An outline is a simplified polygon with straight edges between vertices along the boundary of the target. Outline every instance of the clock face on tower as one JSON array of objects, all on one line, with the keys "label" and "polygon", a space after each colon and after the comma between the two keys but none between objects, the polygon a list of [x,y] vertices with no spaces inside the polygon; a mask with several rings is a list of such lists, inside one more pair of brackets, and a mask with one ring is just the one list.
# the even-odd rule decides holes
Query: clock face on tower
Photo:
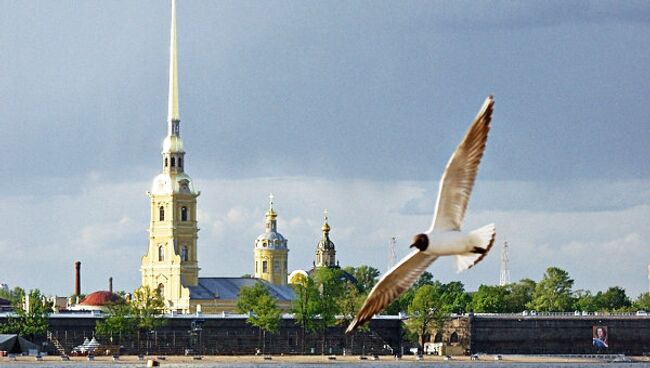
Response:
[{"label": "clock face on tower", "polygon": [[183,193],[188,193],[190,192],[188,180],[182,180],[180,181],[179,182],[179,191]]}]

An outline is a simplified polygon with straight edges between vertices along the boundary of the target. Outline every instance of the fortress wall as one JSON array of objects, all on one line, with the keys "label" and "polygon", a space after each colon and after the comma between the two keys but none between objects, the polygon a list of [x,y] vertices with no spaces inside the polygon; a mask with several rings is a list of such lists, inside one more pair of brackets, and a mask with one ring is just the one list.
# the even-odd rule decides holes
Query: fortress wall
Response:
[{"label": "fortress wall", "polygon": [[650,353],[650,317],[592,316],[560,317],[544,316],[480,316],[476,315],[470,317],[470,349],[472,353],[511,354],[593,354],[599,351],[592,344],[593,326],[607,326],[609,347],[601,352],[610,354],[621,353],[629,355],[641,355],[645,353]]}]

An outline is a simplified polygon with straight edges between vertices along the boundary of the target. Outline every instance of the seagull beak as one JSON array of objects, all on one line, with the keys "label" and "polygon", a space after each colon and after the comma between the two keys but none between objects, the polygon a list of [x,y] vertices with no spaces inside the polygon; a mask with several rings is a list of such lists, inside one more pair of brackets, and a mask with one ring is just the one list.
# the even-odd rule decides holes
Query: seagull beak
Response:
[{"label": "seagull beak", "polygon": [[428,238],[426,234],[419,234],[414,237],[413,242],[410,246],[410,248],[416,248],[420,250],[420,251],[424,251],[428,248],[429,242]]}]

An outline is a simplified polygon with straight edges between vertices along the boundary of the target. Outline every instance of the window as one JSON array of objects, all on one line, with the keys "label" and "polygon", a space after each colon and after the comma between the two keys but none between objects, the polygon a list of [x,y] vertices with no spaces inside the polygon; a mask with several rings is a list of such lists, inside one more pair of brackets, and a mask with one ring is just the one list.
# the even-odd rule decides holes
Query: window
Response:
[{"label": "window", "polygon": [[181,260],[182,261],[187,261],[188,259],[188,250],[187,246],[183,246],[181,249],[181,254],[180,252]]},{"label": "window", "polygon": [[274,260],[273,267],[273,272],[277,272],[276,273],[280,272],[280,262],[276,260],[275,262]]},{"label": "window", "polygon": [[268,271],[268,265],[266,260],[262,262],[262,271],[263,273],[267,273]]},{"label": "window", "polygon": [[157,290],[159,295],[164,298],[164,284],[162,283],[161,282],[158,286]]},{"label": "window", "polygon": [[171,157],[171,167],[175,167],[176,163],[175,157]]},{"label": "window", "polygon": [[164,159],[164,167],[168,167],[168,159],[166,156]]},{"label": "window", "polygon": [[449,343],[451,344],[454,343],[458,343],[459,341],[459,337],[457,332],[455,330],[451,335],[449,339]]},{"label": "window", "polygon": [[164,246],[162,245],[161,244],[158,248],[158,261],[162,262],[163,260],[164,262]]},{"label": "window", "polygon": [[160,206],[159,209],[159,221],[164,221],[165,219],[165,211],[163,206]]},{"label": "window", "polygon": [[183,206],[181,209],[181,221],[187,221],[188,219],[188,211],[187,207]]},{"label": "window", "polygon": [[182,159],[180,156],[178,159],[178,166],[181,167],[182,167]]}]

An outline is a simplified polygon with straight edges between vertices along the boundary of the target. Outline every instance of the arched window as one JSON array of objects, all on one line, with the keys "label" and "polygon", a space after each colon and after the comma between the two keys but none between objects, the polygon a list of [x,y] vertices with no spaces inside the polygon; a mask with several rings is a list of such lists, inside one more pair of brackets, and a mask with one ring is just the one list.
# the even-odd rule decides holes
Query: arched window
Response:
[{"label": "arched window", "polygon": [[450,336],[449,341],[450,345],[452,343],[458,343],[459,341],[459,337],[457,332],[455,330]]},{"label": "arched window", "polygon": [[188,211],[187,207],[183,206],[182,208],[181,206],[181,221],[187,221],[188,219]]},{"label": "arched window", "polygon": [[167,167],[168,165],[168,159],[166,156],[164,159],[164,166]]},{"label": "arched window", "polygon": [[181,167],[182,167],[182,159],[180,156],[178,159],[178,166]]},{"label": "arched window", "polygon": [[181,249],[181,261],[187,261],[188,259],[188,250],[187,246],[183,246]]},{"label": "arched window", "polygon": [[165,213],[164,206],[160,206],[159,209],[159,221],[164,221],[165,219]]},{"label": "arched window", "polygon": [[175,157],[172,156],[171,159],[171,167],[175,167],[176,163]]},{"label": "arched window", "polygon": [[268,271],[268,266],[267,261],[263,261],[262,264],[262,271],[263,273],[267,273]]},{"label": "arched window", "polygon": [[160,262],[164,261],[164,246],[162,245],[161,244],[158,248],[158,259]]},{"label": "arched window", "polygon": [[437,333],[434,337],[434,342],[438,343],[442,342],[442,333]]},{"label": "arched window", "polygon": [[158,286],[157,291],[160,296],[164,298],[165,293],[164,292],[164,284],[162,283],[161,282]]}]

